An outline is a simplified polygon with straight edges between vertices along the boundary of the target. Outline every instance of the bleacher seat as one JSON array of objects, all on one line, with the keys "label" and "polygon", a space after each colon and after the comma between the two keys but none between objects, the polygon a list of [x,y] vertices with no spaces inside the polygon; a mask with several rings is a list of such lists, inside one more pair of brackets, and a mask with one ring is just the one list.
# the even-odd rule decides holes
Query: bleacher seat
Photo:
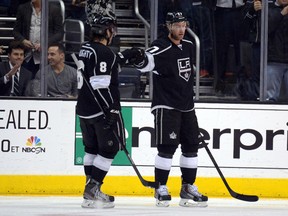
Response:
[{"label": "bleacher seat", "polygon": [[134,68],[130,67],[123,67],[120,73],[119,74],[119,86],[120,94],[121,98],[140,98],[141,96],[141,72],[138,70]]},{"label": "bleacher seat", "polygon": [[75,66],[74,62],[71,56],[72,53],[78,54],[80,50],[81,46],[84,42],[84,25],[82,21],[80,20],[70,19],[66,19],[64,23],[64,40],[63,40],[65,48],[66,58],[65,60],[67,64],[72,65],[70,66]]}]

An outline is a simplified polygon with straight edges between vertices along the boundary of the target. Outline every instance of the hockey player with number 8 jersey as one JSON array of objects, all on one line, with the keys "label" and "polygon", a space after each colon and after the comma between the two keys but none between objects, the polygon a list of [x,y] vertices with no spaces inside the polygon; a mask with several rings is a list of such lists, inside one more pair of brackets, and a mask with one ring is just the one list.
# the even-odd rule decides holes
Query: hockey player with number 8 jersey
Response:
[{"label": "hockey player with number 8 jersey", "polygon": [[[79,117],[83,140],[85,154],[84,157],[84,170],[86,177],[86,183],[83,196],[82,208],[110,208],[114,207],[114,196],[107,195],[101,191],[101,186],[111,166],[113,160],[117,153],[121,148],[121,143],[125,145],[123,120],[121,114],[120,99],[120,95],[118,87],[118,66],[115,53],[108,47],[116,32],[116,16],[111,12],[107,14],[94,16],[93,20],[90,24],[91,30],[91,40],[83,45],[79,53],[78,70],[81,71],[83,81],[77,99],[76,111]],[[118,135],[119,139],[115,136]]]}]

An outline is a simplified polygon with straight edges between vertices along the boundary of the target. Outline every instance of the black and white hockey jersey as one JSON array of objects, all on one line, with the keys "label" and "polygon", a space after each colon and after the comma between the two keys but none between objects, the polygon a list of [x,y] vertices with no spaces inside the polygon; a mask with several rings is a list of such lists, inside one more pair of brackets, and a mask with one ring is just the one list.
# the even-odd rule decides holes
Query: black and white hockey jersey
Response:
[{"label": "black and white hockey jersey", "polygon": [[[82,118],[93,118],[102,115],[105,110],[112,106],[115,108],[120,110],[120,95],[118,87],[118,66],[116,62],[116,56],[112,50],[109,47],[97,42],[90,42],[83,45],[79,53],[79,62],[83,61],[84,68],[83,72],[84,78],[83,84],[80,90],[78,95],[76,109],[76,113]],[[97,101],[95,100],[94,96],[96,97]],[[100,103],[101,107],[98,107]]]},{"label": "black and white hockey jersey", "polygon": [[182,111],[191,111],[194,107],[194,92],[193,88],[194,84],[194,69],[193,65],[195,62],[195,48],[192,42],[184,39],[182,40],[180,45],[173,44],[167,36],[166,38],[156,39],[151,45],[151,47],[146,50],[146,57],[143,63],[135,66],[142,72],[153,71],[153,89],[152,110],[159,108],[176,109]]}]

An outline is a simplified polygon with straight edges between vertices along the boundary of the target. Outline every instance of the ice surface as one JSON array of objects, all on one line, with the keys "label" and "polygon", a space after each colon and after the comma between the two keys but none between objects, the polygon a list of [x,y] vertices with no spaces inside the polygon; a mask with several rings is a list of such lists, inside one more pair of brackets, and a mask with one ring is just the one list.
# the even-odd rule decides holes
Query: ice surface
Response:
[{"label": "ice surface", "polygon": [[153,197],[137,197],[131,196],[127,197],[119,196],[115,196],[115,208],[109,209],[85,209],[81,208],[82,197],[71,196],[67,197],[59,196],[0,196],[0,215],[3,216],[71,216],[86,216],[95,215],[100,216],[105,215],[114,216],[112,215],[123,216],[131,215],[140,216],[163,216],[193,216],[254,216],[283,216],[288,215],[288,200],[282,199],[262,199],[260,198],[258,202],[245,202],[231,198],[227,199],[210,198],[208,202],[208,207],[204,208],[196,207],[181,207],[178,205],[179,199],[173,197],[169,207],[165,208],[165,207],[160,208],[155,206],[155,201]]}]

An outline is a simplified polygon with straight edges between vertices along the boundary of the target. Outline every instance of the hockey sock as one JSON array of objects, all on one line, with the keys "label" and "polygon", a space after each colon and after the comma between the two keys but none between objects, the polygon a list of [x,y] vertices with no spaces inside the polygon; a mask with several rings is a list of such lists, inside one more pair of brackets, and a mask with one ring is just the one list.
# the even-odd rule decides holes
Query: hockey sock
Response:
[{"label": "hockey sock", "polygon": [[180,158],[180,167],[182,175],[182,182],[187,183],[192,185],[195,181],[196,179],[197,169],[198,161],[198,157],[188,157],[181,155]]},{"label": "hockey sock", "polygon": [[92,173],[91,177],[100,183],[102,183],[105,177],[109,170],[112,163],[113,159],[105,158],[98,154],[95,158],[93,162]]},{"label": "hockey sock", "polygon": [[85,152],[84,159],[83,157],[84,171],[86,176],[91,176],[92,170],[93,162],[96,156],[97,155],[95,155]]},{"label": "hockey sock", "polygon": [[166,185],[170,171],[172,164],[172,158],[165,158],[158,155],[156,155],[155,160],[155,181],[159,182],[162,185]]}]

